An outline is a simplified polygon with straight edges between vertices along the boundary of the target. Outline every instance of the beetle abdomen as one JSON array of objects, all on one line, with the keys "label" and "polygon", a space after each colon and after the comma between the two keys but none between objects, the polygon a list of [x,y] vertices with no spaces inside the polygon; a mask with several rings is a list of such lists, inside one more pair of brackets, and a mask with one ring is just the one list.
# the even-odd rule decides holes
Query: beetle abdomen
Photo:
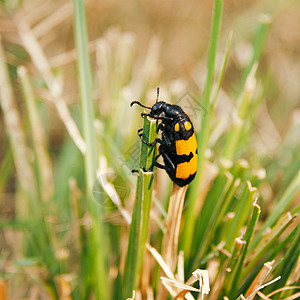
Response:
[{"label": "beetle abdomen", "polygon": [[189,139],[185,140],[177,140],[175,141],[176,145],[176,153],[179,157],[182,156],[187,157],[186,161],[178,163],[176,167],[176,178],[185,179],[189,178],[190,175],[194,175],[196,173],[198,164],[197,143],[196,138],[194,132],[193,134]]}]

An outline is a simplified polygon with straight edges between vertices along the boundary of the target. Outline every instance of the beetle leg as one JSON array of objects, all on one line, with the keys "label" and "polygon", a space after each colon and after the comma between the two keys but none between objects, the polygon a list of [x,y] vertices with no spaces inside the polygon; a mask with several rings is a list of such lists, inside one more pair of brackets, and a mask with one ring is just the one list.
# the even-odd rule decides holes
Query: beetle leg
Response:
[{"label": "beetle leg", "polygon": [[140,128],[137,132],[138,135],[141,139],[143,132],[142,133],[143,129],[144,128]]},{"label": "beetle leg", "polygon": [[165,166],[160,164],[160,163],[157,162],[157,160],[161,154],[158,154],[154,159],[154,161],[150,167],[146,170],[145,169],[146,173],[148,171],[152,171],[154,166],[158,167],[159,168],[164,169],[165,167]]},{"label": "beetle leg", "polygon": [[138,135],[141,141],[145,144],[150,147],[151,146],[153,146],[157,143],[161,143],[161,139],[157,138],[151,143],[148,143],[148,142],[144,140],[142,136],[143,136],[143,128],[140,128],[137,132]]},{"label": "beetle leg", "polygon": [[164,168],[168,173],[173,172],[175,172],[176,169],[174,164],[171,160],[168,154],[166,153],[162,153],[163,158],[166,165],[164,167],[166,168]]},{"label": "beetle leg", "polygon": [[[144,170],[147,171],[152,170],[155,165],[158,168],[166,170],[168,173],[171,172],[175,172],[175,167],[173,163],[169,157],[168,154],[164,153],[161,153],[155,157],[155,161],[154,162],[148,170]],[[157,162],[157,158],[161,155],[162,155],[164,159],[165,163],[166,161],[168,165],[163,165]]]},{"label": "beetle leg", "polygon": [[143,131],[142,133],[143,128],[142,128],[138,130],[137,133],[141,141],[145,144],[150,147],[150,146],[154,146],[156,143],[160,143],[160,139],[158,138],[157,138],[151,143],[149,143],[143,139]]},{"label": "beetle leg", "polygon": [[141,115],[142,117],[149,116],[151,118],[158,120],[169,121],[173,121],[173,118],[168,117],[164,116],[153,116],[150,114],[146,113],[142,113]]},{"label": "beetle leg", "polygon": [[152,168],[152,170],[154,166],[158,168],[166,170],[166,166],[159,163],[155,161],[153,164]]},{"label": "beetle leg", "polygon": [[[162,123],[159,123],[157,129],[157,131],[162,130],[163,130],[164,126]],[[141,133],[143,130],[143,128],[140,128],[137,132],[139,137],[143,136],[142,135],[142,133]]]},{"label": "beetle leg", "polygon": [[149,143],[142,138],[142,136],[140,136],[141,141],[148,146],[151,147],[157,144],[157,143],[161,143],[161,140],[158,138],[157,138],[151,143]]}]

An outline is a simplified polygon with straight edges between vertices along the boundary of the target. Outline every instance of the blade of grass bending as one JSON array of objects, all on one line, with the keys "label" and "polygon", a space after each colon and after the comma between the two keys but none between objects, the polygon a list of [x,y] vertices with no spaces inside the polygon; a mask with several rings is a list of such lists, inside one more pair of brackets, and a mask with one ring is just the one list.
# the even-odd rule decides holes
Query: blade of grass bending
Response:
[{"label": "blade of grass bending", "polygon": [[101,212],[100,207],[96,202],[92,195],[93,184],[96,178],[96,169],[97,165],[96,146],[95,131],[93,123],[94,121],[94,112],[92,98],[92,82],[88,50],[88,42],[84,6],[82,0],[73,0],[74,10],[74,21],[75,39],[78,58],[78,71],[80,94],[81,109],[84,138],[87,146],[84,157],[86,182],[86,195],[92,220],[91,236],[90,238],[89,253],[93,266],[93,274],[85,274],[93,279],[94,288],[97,299],[108,299],[108,284],[107,280],[108,276],[105,254],[105,245],[103,239],[104,226],[101,220]]},{"label": "blade of grass bending", "polygon": [[[136,287],[142,263],[145,245],[148,235],[148,230],[152,193],[153,172],[144,172],[143,169],[149,169],[154,161],[155,155],[155,145],[152,147],[147,146],[145,143],[141,143],[141,150],[139,166],[139,175],[137,181],[137,188],[134,206],[133,208],[132,219],[130,227],[128,247],[123,281],[123,298],[125,299],[131,296],[133,291]],[[157,133],[157,122],[147,117],[144,118],[143,135],[144,140],[150,143],[155,140]]]},{"label": "blade of grass bending", "polygon": [[277,240],[278,238],[293,221],[294,219],[289,212],[288,214],[284,215],[272,229],[271,232],[266,235],[262,238],[260,242],[254,250],[252,250],[251,255],[247,258],[248,264],[244,269],[242,273],[242,277],[244,278],[254,267],[267,252],[274,244]]},{"label": "blade of grass bending", "polygon": [[41,73],[42,77],[46,84],[52,100],[57,110],[59,116],[64,124],[66,128],[68,133],[78,148],[84,154],[86,150],[86,144],[80,134],[77,126],[72,116],[71,115],[67,105],[64,101],[62,95],[62,82],[56,79],[53,72],[50,64],[44,51],[41,46],[41,45],[33,31],[30,27],[29,23],[23,18],[16,18],[15,22],[17,26],[18,34],[22,42],[22,44],[30,56],[33,63],[37,69]]},{"label": "blade of grass bending", "polygon": [[272,227],[278,220],[281,215],[285,212],[290,205],[293,199],[296,194],[300,189],[300,172],[299,170],[297,174],[295,177],[288,187],[285,192],[277,203],[275,207],[272,211],[272,213],[267,219],[258,233],[252,245],[251,244],[251,249],[253,249],[259,242],[263,233],[268,227]]},{"label": "blade of grass bending", "polygon": [[207,69],[207,75],[204,93],[203,105],[208,113],[201,119],[201,131],[197,134],[198,148],[198,169],[196,177],[191,185],[189,200],[189,205],[187,209],[184,229],[183,232],[183,248],[186,258],[190,257],[190,253],[194,234],[194,230],[196,222],[195,207],[199,192],[198,189],[201,178],[205,157],[205,151],[207,146],[209,135],[209,127],[211,105],[210,102],[215,73],[215,64],[221,24],[223,5],[223,0],[215,0],[214,4],[212,26],[211,30],[209,46]]}]

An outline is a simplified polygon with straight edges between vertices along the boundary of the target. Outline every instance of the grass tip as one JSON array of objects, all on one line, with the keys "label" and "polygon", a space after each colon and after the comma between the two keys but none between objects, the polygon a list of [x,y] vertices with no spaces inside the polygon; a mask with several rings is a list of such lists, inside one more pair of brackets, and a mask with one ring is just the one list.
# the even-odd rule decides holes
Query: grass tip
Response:
[{"label": "grass tip", "polygon": [[21,65],[22,66],[18,66],[17,69],[17,73],[19,78],[22,78],[26,73],[27,72],[25,66]]},{"label": "grass tip", "polygon": [[247,179],[246,183],[248,187],[250,193],[251,191],[251,193],[254,192],[252,193],[258,192],[258,189],[257,188],[252,186],[251,182],[248,180]]},{"label": "grass tip", "polygon": [[237,177],[239,178],[236,178],[235,182],[234,180],[234,187],[238,187],[239,186],[241,182],[241,178]]},{"label": "grass tip", "polygon": [[265,24],[271,24],[273,20],[271,16],[268,14],[261,14],[259,17],[259,22]]},{"label": "grass tip", "polygon": [[232,168],[233,164],[232,160],[230,160],[224,157],[220,157],[219,161],[221,165],[224,169],[228,169]]},{"label": "grass tip", "polygon": [[253,93],[256,86],[256,80],[255,75],[258,68],[258,62],[256,61],[253,65],[249,74],[246,80],[245,87],[245,91],[246,93],[251,95]]},{"label": "grass tip", "polygon": [[241,168],[245,169],[249,169],[250,166],[248,161],[246,159],[242,158],[238,160],[238,164]]},{"label": "grass tip", "polygon": [[224,173],[229,182],[231,183],[233,179],[233,176],[231,172],[230,174],[230,172],[226,170]]},{"label": "grass tip", "polygon": [[266,170],[264,168],[260,168],[260,169],[253,170],[252,173],[252,174],[260,180],[262,180],[266,178]]}]

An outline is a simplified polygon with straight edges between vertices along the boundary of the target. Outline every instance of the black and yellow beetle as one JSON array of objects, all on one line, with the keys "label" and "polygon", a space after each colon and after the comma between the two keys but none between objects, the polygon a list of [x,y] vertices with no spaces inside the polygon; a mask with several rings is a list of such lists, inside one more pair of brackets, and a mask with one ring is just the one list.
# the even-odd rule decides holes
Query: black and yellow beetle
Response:
[{"label": "black and yellow beetle", "polygon": [[[163,169],[165,169],[172,181],[179,186],[184,186],[190,183],[196,175],[198,163],[197,142],[192,122],[187,114],[177,105],[172,105],[162,101],[158,101],[159,92],[159,88],[157,88],[157,96],[156,103],[151,107],[146,106],[137,101],[131,102],[131,106],[136,103],[142,107],[152,110],[149,113],[141,113],[142,117],[147,116],[160,121],[158,126],[158,130],[161,131],[161,138],[157,138],[153,143],[147,143],[142,137],[142,128],[137,132],[142,141],[149,146],[153,146],[157,143],[159,143],[159,154],[155,157],[155,161],[149,170],[152,170],[154,166]],[[163,157],[164,165],[157,162],[159,156]]]}]

